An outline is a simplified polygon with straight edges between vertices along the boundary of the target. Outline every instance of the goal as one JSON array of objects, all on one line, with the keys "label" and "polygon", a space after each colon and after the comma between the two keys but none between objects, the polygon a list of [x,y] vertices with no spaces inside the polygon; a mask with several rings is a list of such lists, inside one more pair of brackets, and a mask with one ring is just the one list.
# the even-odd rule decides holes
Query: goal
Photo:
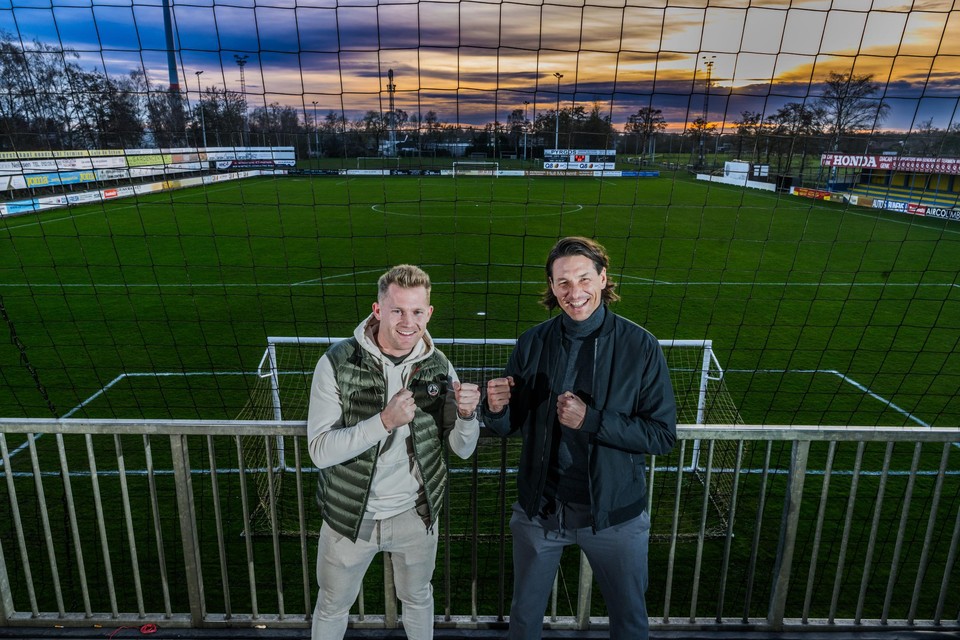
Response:
[{"label": "goal", "polygon": [[463,161],[453,163],[453,176],[488,176],[499,177],[499,162]]},{"label": "goal", "polygon": [[[269,337],[258,370],[259,382],[239,418],[246,420],[306,420],[311,381],[316,363],[330,345],[342,339],[329,337]],[[708,340],[660,340],[670,373],[678,408],[678,422],[684,424],[741,424],[739,414],[723,382],[723,371]],[[300,535],[296,484],[297,463],[293,458],[293,437],[242,438],[244,465],[256,483],[258,503],[251,516],[253,533],[266,534],[272,531],[271,508],[275,505],[280,535]],[[482,385],[485,381],[502,373],[515,343],[515,339],[452,339],[434,338],[435,342],[453,364],[461,380]],[[707,534],[715,536],[725,534],[737,454],[735,442],[715,442],[712,457],[709,497],[714,509]],[[697,478],[702,485],[706,474],[698,442],[694,441],[682,463],[686,477]],[[518,446],[510,445],[507,467],[515,468],[519,453]],[[312,484],[304,488],[305,498],[313,498]],[[670,496],[659,496],[659,502],[673,504]],[[303,454],[301,464],[309,468],[310,460]],[[307,520],[318,530],[317,518]],[[485,471],[490,474],[500,471],[492,468]],[[486,456],[478,465],[485,465]]]},{"label": "goal", "polygon": [[401,158],[397,156],[359,156],[357,159],[357,169],[363,170],[376,169],[399,169]]}]

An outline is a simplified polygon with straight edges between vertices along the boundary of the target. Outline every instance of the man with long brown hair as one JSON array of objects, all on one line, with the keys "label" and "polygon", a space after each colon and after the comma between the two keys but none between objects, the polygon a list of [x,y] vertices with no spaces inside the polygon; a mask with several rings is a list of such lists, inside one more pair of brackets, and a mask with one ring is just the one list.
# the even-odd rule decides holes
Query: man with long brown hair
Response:
[{"label": "man with long brown hair", "polygon": [[550,310],[560,308],[563,313],[525,332],[518,340],[503,377],[487,381],[484,423],[501,436],[519,433],[523,439],[518,475],[518,500],[513,507],[511,522],[514,562],[514,590],[508,633],[511,640],[540,639],[547,601],[563,549],[572,543],[580,546],[590,562],[607,605],[612,640],[647,640],[648,622],[645,600],[649,527],[646,499],[644,455],[669,453],[676,439],[676,406],[667,367],[657,339],[641,327],[607,309],[618,297],[606,271],[610,261],[602,245],[586,237],[562,238],[551,251],[546,262],[547,289],[541,302]]}]

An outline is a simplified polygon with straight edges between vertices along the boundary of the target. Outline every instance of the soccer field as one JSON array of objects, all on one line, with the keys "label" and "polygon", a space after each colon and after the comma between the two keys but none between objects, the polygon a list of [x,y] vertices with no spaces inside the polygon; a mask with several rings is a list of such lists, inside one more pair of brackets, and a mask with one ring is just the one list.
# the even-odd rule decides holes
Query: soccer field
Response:
[{"label": "soccer field", "polygon": [[[957,426],[960,413],[960,287],[957,282],[960,227],[947,223],[669,177],[659,179],[280,177],[194,189],[43,214],[0,219],[0,295],[11,340],[0,352],[0,415],[39,417],[232,419],[245,416],[251,396],[264,390],[257,373],[269,336],[346,336],[369,311],[379,275],[392,264],[414,261],[434,277],[432,335],[443,338],[513,338],[548,315],[537,302],[545,284],[544,257],[560,235],[593,235],[607,246],[622,299],[614,308],[663,339],[710,340],[741,423],[877,426]],[[436,582],[449,581],[456,599],[469,597],[471,554],[479,554],[479,602],[487,615],[501,602],[498,562],[510,541],[499,536],[514,487],[499,471],[516,463],[493,442],[483,442],[475,462],[455,463],[444,547]],[[86,446],[78,435],[67,435],[65,451],[81,502],[89,502],[88,473],[97,458],[104,489],[115,493],[118,476],[131,484],[142,564],[153,566],[148,537],[152,518],[176,541],[169,448],[132,434]],[[222,490],[235,605],[253,599],[253,588],[243,592],[244,526],[235,444],[223,437],[192,461],[201,527],[211,527],[208,477]],[[851,441],[831,460],[824,442],[813,446],[809,484],[823,483],[825,459],[832,462],[836,502],[827,509],[822,566],[837,561],[846,496],[862,474],[862,496],[875,493],[885,452],[879,443],[857,450]],[[652,575],[662,575],[674,506],[677,451],[659,460],[652,508],[656,550]],[[762,501],[761,467],[785,468],[790,448],[781,443],[771,448],[748,445],[740,461],[744,472],[740,509],[744,515]],[[740,514],[732,554],[742,562],[753,550],[751,530],[775,541],[785,478],[776,472],[769,480],[768,517],[760,528]],[[703,485],[689,474],[681,491],[681,535],[690,540],[699,520]],[[909,491],[912,442],[891,449],[889,493]],[[310,610],[310,579],[296,585],[303,562],[285,546],[283,564],[290,597]],[[22,492],[29,496],[30,456],[22,434],[4,439]],[[916,500],[932,495],[940,455],[934,446],[917,461]],[[57,495],[57,439],[46,436],[35,441],[51,495]],[[309,521],[316,521],[312,499],[314,472],[307,463],[302,492],[287,473],[284,501],[305,496]],[[571,555],[561,582],[561,609],[572,612],[578,559]],[[110,550],[125,550],[120,504],[108,503]],[[872,501],[857,502],[854,535],[869,536]],[[157,468],[162,508],[150,514],[146,468]],[[373,611],[383,574],[375,567],[366,580]],[[254,553],[269,564],[270,538],[254,535]],[[89,551],[97,535],[93,521],[83,520],[81,535]],[[813,611],[827,615],[829,589],[818,588]],[[693,566],[693,544],[678,548],[678,566]],[[955,464],[942,491],[951,502],[957,494]],[[879,531],[896,531],[898,514],[884,512]],[[715,568],[723,549],[715,540],[703,552]],[[214,547],[204,548],[207,576],[216,575]],[[43,538],[35,516],[25,518],[30,540]],[[810,548],[813,532],[806,528],[798,541],[799,554]],[[844,616],[854,608],[854,589],[840,598]],[[851,565],[869,554],[860,544],[848,554]],[[661,606],[663,585],[651,584],[651,601]],[[915,567],[922,544],[911,544],[909,566]],[[682,599],[694,588],[685,581],[673,586]],[[706,580],[702,597],[708,603],[717,586]],[[773,546],[764,545],[760,562],[772,563]],[[939,545],[935,562],[943,563],[947,545]],[[307,375],[316,354],[300,363]],[[53,502],[53,522],[65,520]],[[741,599],[746,581],[732,587]],[[733,462],[713,462],[728,473]],[[170,567],[183,564],[175,550]],[[922,524],[922,509],[909,515]],[[123,449],[126,472],[117,467]],[[276,591],[266,583],[261,598]],[[12,538],[9,522],[0,536]]]},{"label": "soccer field", "polygon": [[411,262],[424,266],[434,278],[432,334],[452,338],[513,338],[548,315],[536,302],[544,286],[543,260],[558,236],[577,234],[596,237],[608,248],[622,299],[614,308],[663,339],[711,339],[744,423],[956,426],[960,412],[960,286],[957,281],[960,228],[949,223],[702,183],[674,176],[641,179],[442,177],[344,177],[267,178],[0,220],[0,288],[8,327],[19,340],[0,351],[5,383],[0,391],[0,415],[49,417],[41,384],[58,416],[116,418],[235,418],[248,397],[268,335],[345,336],[370,309],[377,276],[394,263]]}]

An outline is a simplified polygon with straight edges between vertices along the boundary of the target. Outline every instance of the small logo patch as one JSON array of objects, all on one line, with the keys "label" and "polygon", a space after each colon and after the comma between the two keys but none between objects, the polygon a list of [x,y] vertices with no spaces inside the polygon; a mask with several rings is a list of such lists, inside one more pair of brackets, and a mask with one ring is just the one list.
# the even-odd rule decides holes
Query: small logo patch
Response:
[{"label": "small logo patch", "polygon": [[438,384],[434,383],[430,383],[427,387],[427,392],[430,397],[437,397],[440,393],[440,388]]}]

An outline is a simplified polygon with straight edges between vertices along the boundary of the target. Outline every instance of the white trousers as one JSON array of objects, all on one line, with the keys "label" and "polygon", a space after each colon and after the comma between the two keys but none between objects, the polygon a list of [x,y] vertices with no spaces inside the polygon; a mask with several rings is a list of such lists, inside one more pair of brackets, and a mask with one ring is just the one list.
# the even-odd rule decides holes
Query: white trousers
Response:
[{"label": "white trousers", "polygon": [[435,567],[438,537],[435,529],[429,531],[414,508],[391,518],[366,523],[355,543],[337,533],[324,522],[320,532],[316,567],[319,592],[312,620],[311,640],[340,640],[345,636],[350,608],[357,599],[365,573],[377,552],[391,552],[396,592],[402,604],[402,623],[408,640],[433,640],[434,607],[433,590],[431,582]]}]

